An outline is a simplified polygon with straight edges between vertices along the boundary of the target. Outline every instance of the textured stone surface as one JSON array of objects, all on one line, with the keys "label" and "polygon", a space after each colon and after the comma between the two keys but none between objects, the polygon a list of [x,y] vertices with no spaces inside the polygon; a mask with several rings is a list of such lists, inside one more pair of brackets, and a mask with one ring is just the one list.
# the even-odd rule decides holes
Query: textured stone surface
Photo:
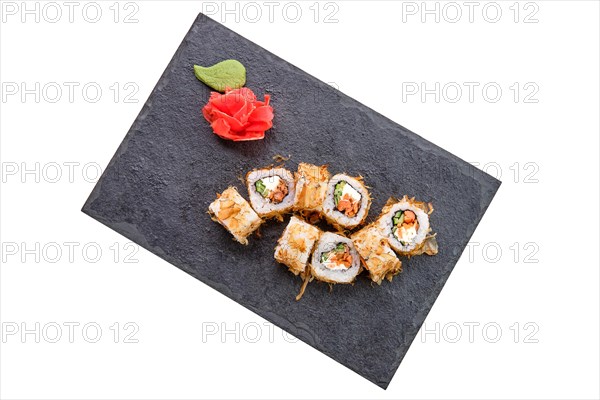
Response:
[{"label": "textured stone surface", "polygon": [[[465,162],[386,118],[208,18],[199,15],[83,208],[84,212],[299,338],[383,388],[387,386],[499,186],[500,182],[473,168]],[[311,283],[301,301],[294,301],[302,282],[273,260],[273,249],[286,223],[269,222],[262,229],[262,237],[251,236],[248,247],[237,244],[223,228],[211,221],[206,211],[215,194],[233,183],[246,198],[248,193],[238,179],[252,168],[270,165],[275,154],[293,156],[285,165],[294,170],[298,162],[329,163],[330,171],[363,175],[373,197],[370,220],[377,215],[389,196],[407,194],[432,203],[436,209],[430,220],[438,236],[440,254],[434,257],[422,256],[403,261],[405,271],[391,283],[385,281],[379,288],[362,276],[354,286],[337,285],[330,294],[327,284]],[[248,69],[247,84],[261,99],[265,92],[270,93],[275,113],[274,126],[262,141],[242,143],[225,142],[214,135],[199,111],[209,97],[209,88],[195,79],[192,64],[211,65],[229,57],[240,60]]]}]

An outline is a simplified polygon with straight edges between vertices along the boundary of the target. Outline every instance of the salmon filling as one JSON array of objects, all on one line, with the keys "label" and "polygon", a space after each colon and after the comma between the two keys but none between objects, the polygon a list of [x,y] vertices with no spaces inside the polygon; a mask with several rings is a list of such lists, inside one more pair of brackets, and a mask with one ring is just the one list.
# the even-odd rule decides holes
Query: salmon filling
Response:
[{"label": "salmon filling", "polygon": [[289,191],[286,181],[277,175],[274,175],[267,178],[258,180],[255,183],[255,187],[257,192],[264,198],[275,204],[281,203]]},{"label": "salmon filling", "polygon": [[334,249],[328,252],[321,254],[321,263],[327,268],[334,270],[344,270],[350,268],[352,264],[352,256],[350,253],[350,249],[348,245],[344,243],[338,243]]},{"label": "salmon filling", "polygon": [[412,210],[399,210],[392,218],[392,232],[401,244],[405,246],[413,242],[418,233],[419,225],[416,215]]},{"label": "salmon filling", "polygon": [[349,184],[345,181],[341,181],[336,184],[334,191],[334,200],[336,208],[338,211],[344,214],[348,217],[352,218],[357,215],[361,205],[361,194]]}]

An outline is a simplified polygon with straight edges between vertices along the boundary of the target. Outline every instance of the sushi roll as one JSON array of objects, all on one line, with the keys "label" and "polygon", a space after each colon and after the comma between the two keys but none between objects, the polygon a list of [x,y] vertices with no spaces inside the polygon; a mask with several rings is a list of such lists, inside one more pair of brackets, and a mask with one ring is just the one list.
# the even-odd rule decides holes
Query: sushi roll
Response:
[{"label": "sushi roll", "polygon": [[376,223],[379,230],[388,241],[391,247],[400,254],[410,256],[426,253],[432,255],[437,253],[437,246],[434,235],[430,235],[429,215],[433,210],[432,206],[423,202],[419,202],[404,196],[400,201],[391,197],[388,201]]},{"label": "sushi roll", "polygon": [[310,267],[312,276],[319,280],[331,283],[352,283],[361,270],[360,258],[351,240],[343,236],[329,232],[325,232],[321,236],[313,253]]},{"label": "sushi roll", "polygon": [[257,169],[249,172],[246,176],[246,181],[251,205],[258,215],[263,218],[276,217],[281,219],[281,215],[290,211],[293,206],[295,194],[295,181],[291,172],[283,168]]},{"label": "sushi roll", "polygon": [[240,195],[235,187],[228,187],[221,195],[217,194],[217,199],[209,205],[209,212],[213,220],[217,222],[227,229],[233,236],[235,240],[242,244],[247,245],[248,243],[247,237],[259,227],[263,221],[256,213],[245,199]]},{"label": "sushi roll", "polygon": [[402,268],[402,263],[390,247],[386,238],[384,238],[375,225],[371,224],[352,235],[351,239],[361,258],[363,265],[369,272],[371,280],[380,285],[383,279],[385,278],[391,281],[393,276],[401,272]]},{"label": "sushi roll", "polygon": [[294,275],[303,274],[305,273],[308,260],[313,248],[321,233],[319,229],[305,222],[299,218],[292,216],[288,225],[279,239],[276,247],[274,256],[276,261],[287,266]]},{"label": "sushi roll", "polygon": [[360,178],[354,178],[344,174],[336,174],[329,181],[323,207],[323,212],[328,222],[338,229],[352,229],[363,223],[367,217],[371,202],[369,193]]},{"label": "sushi roll", "polygon": [[296,185],[294,203],[293,209],[300,212],[304,215],[308,215],[316,213],[319,214],[322,212],[322,207],[330,175],[326,165],[318,166],[305,163],[300,163],[296,175]]}]

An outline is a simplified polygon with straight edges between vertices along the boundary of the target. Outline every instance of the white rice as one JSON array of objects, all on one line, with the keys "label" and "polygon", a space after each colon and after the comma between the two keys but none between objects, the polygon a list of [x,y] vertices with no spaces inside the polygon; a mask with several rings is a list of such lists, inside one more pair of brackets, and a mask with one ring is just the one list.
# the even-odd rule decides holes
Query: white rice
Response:
[{"label": "white rice", "polygon": [[[328,232],[324,232],[321,236],[312,255],[311,266],[312,273],[317,279],[328,282],[337,283],[352,283],[360,271],[360,259],[358,253],[350,239],[334,233]],[[350,268],[346,269],[332,269],[328,268],[321,263],[321,255],[334,249],[338,243],[344,243],[349,246],[352,257],[352,264]]]},{"label": "white rice", "polygon": [[[262,217],[267,217],[279,215],[289,212],[293,205],[295,194],[295,184],[293,174],[289,171],[283,168],[273,168],[271,169],[260,169],[249,172],[246,177],[246,181],[251,205],[258,215]],[[264,197],[256,190],[255,183],[259,180],[264,180],[273,179],[274,176],[277,176],[286,182],[288,189],[288,193],[280,203],[272,203],[269,199]]]},{"label": "white rice", "polygon": [[[347,229],[352,229],[361,224],[366,219],[370,206],[370,199],[369,194],[365,186],[358,180],[345,174],[336,174],[329,181],[324,203],[323,208],[323,213],[331,224]],[[335,203],[334,195],[335,187],[340,181],[344,181],[358,192],[361,196],[359,209],[356,215],[351,218],[344,213],[337,210]]]},{"label": "white rice", "polygon": [[[380,216],[376,223],[381,233],[387,238],[390,245],[396,252],[403,254],[409,253],[416,248],[422,245],[430,229],[428,214],[420,208],[413,206],[407,201],[402,200],[391,206],[388,212]],[[397,238],[392,231],[393,225],[392,219],[396,212],[410,210],[415,213],[419,226],[419,228],[416,235],[410,243],[403,245]]]}]

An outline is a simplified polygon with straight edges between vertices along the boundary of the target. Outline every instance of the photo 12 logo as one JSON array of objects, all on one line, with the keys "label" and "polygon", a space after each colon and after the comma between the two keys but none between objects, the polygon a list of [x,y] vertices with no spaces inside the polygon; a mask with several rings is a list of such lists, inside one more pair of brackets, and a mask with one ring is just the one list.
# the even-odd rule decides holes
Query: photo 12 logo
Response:
[{"label": "photo 12 logo", "polygon": [[537,162],[531,161],[520,162],[518,161],[512,163],[489,161],[483,162],[475,161],[471,161],[472,168],[471,170],[472,176],[476,176],[476,172],[480,170],[490,175],[499,180],[504,180],[504,182],[511,182],[517,184],[535,184],[540,183],[539,173],[540,171],[540,166]]},{"label": "photo 12 logo", "polygon": [[0,164],[0,169],[1,183],[19,183],[23,184],[30,183],[47,183],[54,184],[62,182],[65,183],[73,183],[77,182],[94,183],[99,179],[103,172],[102,166],[96,162],[85,162],[71,161],[57,162],[53,161],[47,162],[25,162],[5,161]]},{"label": "photo 12 logo", "polygon": [[2,23],[46,23],[50,24],[63,23],[71,23],[82,22],[95,24],[103,20],[110,21],[114,23],[124,23],[131,24],[139,22],[138,15],[140,8],[138,2],[117,2],[104,1],[96,2],[87,2],[69,1],[59,2],[51,1],[47,2],[33,1],[2,1],[0,9]]},{"label": "photo 12 logo", "polygon": [[0,87],[2,103],[16,102],[25,103],[73,103],[82,101],[86,103],[99,103],[103,98],[114,103],[139,103],[137,96],[139,89],[139,85],[135,82],[115,82],[104,84],[96,82],[14,82],[7,81],[2,83]]},{"label": "photo 12 logo", "polygon": [[14,263],[19,263],[24,264],[33,262],[37,264],[43,263],[54,264],[61,262],[66,262],[70,264],[76,263],[83,263],[94,264],[104,259],[112,260],[115,263],[136,263],[140,262],[136,256],[139,250],[139,246],[132,242],[123,243],[116,242],[110,244],[101,244],[97,242],[58,242],[54,241],[46,242],[27,242],[3,241],[0,246],[1,252],[1,260],[3,264]]},{"label": "photo 12 logo", "polygon": [[[523,343],[528,344],[535,343],[539,343],[539,339],[535,336],[539,333],[540,328],[538,324],[534,322],[527,322],[523,323],[515,322],[509,325],[504,326],[500,323],[491,321],[492,322],[455,322],[439,323],[441,322],[429,323],[425,322],[421,328],[421,343],[431,342],[438,343],[456,343],[463,342],[474,343],[478,341],[482,341],[486,343],[497,343],[503,340],[511,340],[515,343]],[[505,334],[509,331],[509,335]]]},{"label": "photo 12 logo", "polygon": [[289,2],[269,1],[262,2],[248,1],[241,2],[239,1],[203,1],[201,9],[202,13],[222,23],[233,22],[237,23],[242,22],[252,23],[265,22],[273,23],[277,21],[284,21],[290,23],[297,23],[304,19],[312,21],[314,23],[339,23],[338,15],[340,8],[339,3],[331,1],[325,2],[297,2],[293,1]]},{"label": "photo 12 logo", "polygon": [[401,90],[403,103],[413,102],[430,103],[474,103],[478,102],[493,103],[497,103],[503,100],[526,104],[531,103],[539,103],[538,95],[540,88],[536,82],[521,82],[501,83],[492,81],[482,82],[471,81],[469,82],[402,82]]},{"label": "photo 12 logo", "polygon": [[466,248],[467,259],[469,263],[477,263],[482,261],[486,263],[494,264],[509,256],[515,264],[536,264],[540,262],[538,254],[540,251],[540,247],[538,243],[533,241],[506,243],[502,244],[494,241],[484,243],[475,241],[469,241]]},{"label": "photo 12 logo", "polygon": [[134,322],[127,322],[122,324],[118,322],[104,325],[97,322],[73,322],[35,322],[31,323],[23,322],[2,322],[1,327],[1,342],[5,344],[16,343],[74,343],[78,342],[95,343],[111,340],[115,343],[139,343],[139,339],[135,337],[139,331],[139,325]]},{"label": "photo 12 logo", "polygon": [[282,330],[281,337],[275,333],[275,327],[272,323],[266,322],[262,324],[255,322],[248,322],[244,323],[236,322],[234,323],[220,322],[202,322],[202,343],[214,342],[221,343],[257,343],[261,342],[270,343],[274,343],[278,340],[281,339],[287,343],[297,343],[298,339]]},{"label": "photo 12 logo", "polygon": [[504,19],[509,20],[514,23],[522,23],[533,24],[539,22],[538,15],[540,8],[537,2],[512,2],[508,1],[494,2],[467,1],[461,2],[449,1],[445,2],[433,1],[424,1],[418,2],[406,1],[402,3],[402,23],[412,22],[429,23],[448,23],[453,24],[462,22],[467,23],[483,22],[488,23],[498,23]]},{"label": "photo 12 logo", "polygon": [[54,1],[43,2],[37,1],[2,1],[0,9],[2,16],[1,20],[3,24],[15,22],[22,23],[43,23],[54,24],[62,22],[73,23],[82,21],[87,23],[94,24],[103,20],[109,20],[115,23],[136,24],[139,22],[138,15],[140,8],[139,4],[133,1],[123,2],[109,2],[102,1],[98,2],[92,1],[87,2],[71,1],[58,2]]}]

